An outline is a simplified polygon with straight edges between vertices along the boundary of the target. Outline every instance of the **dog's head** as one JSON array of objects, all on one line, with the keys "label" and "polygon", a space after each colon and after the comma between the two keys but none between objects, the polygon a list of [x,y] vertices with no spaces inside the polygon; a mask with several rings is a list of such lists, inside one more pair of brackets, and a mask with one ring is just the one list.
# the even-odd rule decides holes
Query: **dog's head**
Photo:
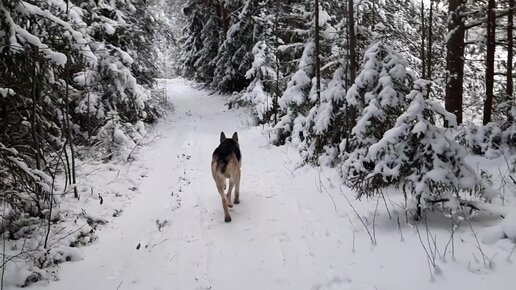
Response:
[{"label": "dog's head", "polygon": [[[238,145],[238,136],[237,132],[233,132],[235,133],[233,134],[231,139],[234,140]],[[220,137],[220,142],[222,143],[223,141],[227,139],[224,133],[225,132],[221,132]]]}]

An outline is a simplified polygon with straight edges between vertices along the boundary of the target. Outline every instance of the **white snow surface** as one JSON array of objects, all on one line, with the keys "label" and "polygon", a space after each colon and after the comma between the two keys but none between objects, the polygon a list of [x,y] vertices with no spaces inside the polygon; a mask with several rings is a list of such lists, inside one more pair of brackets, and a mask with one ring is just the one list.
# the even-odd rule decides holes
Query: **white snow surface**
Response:
[{"label": "white snow surface", "polygon": [[[267,134],[258,127],[251,126],[251,116],[243,109],[228,111],[224,104],[227,98],[196,89],[187,81],[176,79],[167,81],[167,94],[176,108],[151,130],[152,142],[134,153],[134,161],[123,166],[117,174],[95,173],[104,177],[105,184],[131,182],[137,188],[120,216],[115,218],[107,216],[110,222],[96,231],[98,239],[88,246],[79,247],[71,262],[63,263],[58,274],[59,281],[39,282],[29,288],[60,290],[121,289],[344,289],[513,289],[516,284],[516,264],[510,262],[510,247],[500,247],[495,244],[477,243],[476,233],[500,223],[501,218],[484,213],[470,218],[471,224],[463,223],[454,233],[454,257],[451,245],[446,248],[450,235],[450,221],[439,213],[429,216],[428,233],[421,222],[417,227],[422,235],[419,239],[415,224],[406,223],[402,208],[401,193],[391,192],[385,194],[390,217],[382,200],[354,200],[355,193],[341,185],[337,171],[331,168],[307,166],[296,168],[300,158],[296,149],[288,146],[276,147],[269,144]],[[231,223],[224,223],[221,203],[210,173],[211,154],[218,144],[220,131],[230,134],[238,132],[243,159],[240,203],[230,210],[233,219]],[[436,269],[429,268],[426,250],[436,253]],[[486,255],[489,263],[483,262],[482,253]],[[91,204],[99,207],[98,200]],[[110,199],[103,204],[108,208]],[[92,208],[84,208],[89,214]]]}]

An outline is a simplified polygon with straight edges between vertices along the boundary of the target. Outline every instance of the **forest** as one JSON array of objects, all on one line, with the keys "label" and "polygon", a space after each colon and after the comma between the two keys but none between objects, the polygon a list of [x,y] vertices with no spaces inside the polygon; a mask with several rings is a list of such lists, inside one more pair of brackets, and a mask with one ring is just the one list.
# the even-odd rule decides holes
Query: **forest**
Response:
[{"label": "forest", "polygon": [[513,172],[516,160],[513,153],[516,142],[515,103],[513,86],[514,16],[514,1],[256,1],[191,1],[183,8],[187,22],[180,37],[181,56],[178,69],[181,74],[220,92],[233,94],[228,106],[252,106],[258,124],[263,124],[270,135],[271,142],[277,145],[289,143],[298,148],[307,163],[331,165],[340,168],[344,182],[358,192],[358,197],[381,194],[382,189],[393,186],[400,187],[414,195],[417,201],[417,216],[427,204],[443,203],[478,208],[474,200],[489,201],[493,191],[464,160],[468,153],[493,156],[505,155]]},{"label": "forest", "polygon": [[[84,185],[84,178],[78,170],[89,160],[120,167],[131,164],[153,127],[169,115],[174,115],[174,100],[169,98],[163,79],[181,78],[192,82],[199,88],[224,97],[228,111],[247,109],[253,114],[252,126],[257,126],[273,146],[292,146],[301,157],[295,169],[305,166],[334,168],[339,178],[332,182],[353,189],[352,199],[385,199],[385,193],[394,189],[404,194],[406,215],[416,223],[437,207],[450,219],[484,210],[506,199],[500,196],[500,189],[516,194],[516,97],[514,91],[514,20],[515,0],[344,0],[42,0],[0,0],[0,230],[3,242],[1,284],[3,290],[7,264],[17,260],[30,265],[30,269],[17,286],[27,286],[40,280],[51,279],[43,270],[74,258],[53,247],[52,237],[61,235],[56,225],[84,221],[86,227],[68,234],[66,246],[73,248],[92,243],[96,237],[95,230],[109,221],[94,218],[79,207],[70,215],[65,208],[91,195],[103,202],[103,197]],[[467,160],[472,156],[500,161],[508,173],[503,177],[474,167]],[[36,240],[18,249],[17,241]]]}]

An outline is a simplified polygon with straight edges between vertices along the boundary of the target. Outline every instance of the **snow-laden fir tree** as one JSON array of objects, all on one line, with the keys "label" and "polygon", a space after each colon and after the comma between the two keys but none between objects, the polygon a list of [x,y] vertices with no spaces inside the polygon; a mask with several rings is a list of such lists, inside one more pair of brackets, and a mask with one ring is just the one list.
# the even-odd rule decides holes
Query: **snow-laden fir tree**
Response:
[{"label": "snow-laden fir tree", "polygon": [[[213,78],[216,65],[216,58],[220,43],[219,33],[223,33],[220,30],[220,26],[217,19],[213,16],[210,16],[205,22],[200,34],[202,42],[202,46],[197,55],[193,66],[195,70],[193,78],[199,82],[209,84]],[[209,9],[207,13],[212,13]]]},{"label": "snow-laden fir tree", "polygon": [[319,51],[320,81],[320,95],[317,94],[317,79],[314,79],[312,89],[310,93],[310,98],[313,105],[306,118],[304,130],[308,140],[307,147],[303,149],[306,161],[318,163],[331,164],[338,154],[338,147],[345,122],[344,118],[336,118],[338,112],[343,105],[348,79],[346,61],[345,61],[347,54],[346,49],[347,45],[346,40],[340,36],[345,34],[346,26],[344,18],[338,23],[335,16],[330,15],[331,12],[337,14],[341,12],[329,3],[322,3],[318,15],[319,32],[320,46]]},{"label": "snow-laden fir tree", "polygon": [[178,40],[181,34],[181,29],[184,25],[183,21],[184,16],[176,11],[180,11],[184,3],[180,0],[156,0],[157,4],[153,7],[148,7],[161,25],[160,24],[155,34],[160,36],[155,38],[155,48],[157,55],[156,59],[157,59],[156,65],[161,73],[160,78],[172,78],[178,75],[178,61],[181,55],[181,51],[178,44]]},{"label": "snow-laden fir tree", "polygon": [[201,5],[201,1],[197,0],[189,0],[184,6],[182,10],[183,16],[186,22],[181,31],[182,37],[177,41],[181,49],[180,59],[178,61],[178,70],[184,77],[191,78],[194,76],[196,70],[194,64],[199,57],[199,52],[203,46],[203,42],[200,34],[203,28],[205,20],[205,13],[206,9]]},{"label": "snow-laden fir tree", "polygon": [[249,105],[260,123],[274,122],[275,112],[277,108],[277,98],[282,86],[280,78],[282,78],[282,73],[279,62],[278,47],[283,41],[279,38],[277,28],[278,28],[277,17],[270,12],[277,8],[277,3],[267,2],[260,2],[260,14],[254,18],[255,24],[254,33],[255,31],[257,41],[252,50],[253,60],[251,67],[245,74],[246,78],[251,81],[249,85],[242,94],[235,94],[235,98],[230,102],[242,105]]},{"label": "snow-laden fir tree", "polygon": [[305,137],[302,132],[305,125],[305,117],[311,108],[308,97],[312,87],[313,69],[313,62],[314,44],[311,40],[305,46],[302,57],[299,61],[298,69],[289,80],[287,87],[283,94],[279,100],[279,107],[282,112],[282,116],[278,122],[274,127],[274,134],[272,138],[273,142],[277,144],[282,144],[290,140],[294,145],[304,147],[306,143],[303,144]]},{"label": "snow-laden fir tree", "polygon": [[[6,211],[2,218],[3,229],[13,233],[30,224],[30,234],[35,236],[59,219],[59,212],[55,204],[60,200],[73,196],[79,198],[75,185],[81,181],[76,179],[74,162],[78,152],[87,153],[87,146],[112,141],[108,149],[118,140],[123,151],[134,145],[133,139],[140,138],[144,131],[143,122],[151,122],[157,118],[161,109],[155,103],[150,89],[157,74],[153,59],[156,55],[153,44],[157,23],[145,5],[152,5],[150,1],[130,0],[106,1],[79,1],[47,0],[41,1],[0,1],[0,193],[0,202]],[[34,267],[35,279],[42,278],[37,267],[55,263],[47,257],[48,244],[25,245],[24,251],[30,252],[41,258]],[[76,189],[73,195],[57,195],[54,191],[54,179],[61,171],[66,179],[65,192],[70,188]],[[111,154],[103,157],[110,158],[116,155],[113,149]],[[102,148],[90,152],[104,152]]]},{"label": "snow-laden fir tree", "polygon": [[248,86],[249,82],[246,76],[246,72],[250,69],[253,58],[252,50],[256,39],[256,21],[254,16],[258,15],[259,8],[256,0],[246,0],[242,3],[238,3],[243,1],[235,1],[242,6],[240,11],[233,22],[230,26],[214,60],[215,65],[215,69],[211,86],[213,89],[223,92],[239,92]]},{"label": "snow-laden fir tree", "polygon": [[482,155],[488,158],[496,158],[507,153],[511,155],[516,148],[516,106],[511,102],[506,104],[508,112],[504,113],[510,115],[506,120],[495,122],[491,122],[485,125],[468,124],[460,127],[455,138],[460,144],[464,146],[472,153],[478,155]]},{"label": "snow-laden fir tree", "polygon": [[370,146],[361,162],[370,164],[369,169],[361,175],[361,179],[354,179],[351,184],[359,193],[359,197],[364,194],[369,195],[377,193],[387,186],[394,185],[401,187],[413,195],[416,208],[416,215],[420,216],[425,209],[437,203],[443,203],[450,211],[454,212],[464,206],[478,209],[477,200],[485,201],[492,199],[494,191],[484,184],[473,168],[465,162],[466,150],[448,135],[444,128],[438,126],[438,117],[447,122],[449,126],[456,126],[455,116],[447,111],[436,101],[428,99],[431,82],[424,80],[419,80],[414,83],[414,88],[406,97],[408,104],[406,111],[397,118],[393,127],[386,131],[382,138]]},{"label": "snow-laden fir tree", "polygon": [[[81,125],[87,128],[89,142],[104,144],[105,153],[121,152],[115,148],[126,150],[145,134],[143,122],[153,122],[161,115],[162,109],[158,104],[157,96],[152,95],[151,87],[157,74],[157,69],[153,62],[157,54],[153,50],[154,33],[153,28],[153,18],[149,11],[140,9],[139,2],[126,0],[117,2],[101,2],[97,4],[85,3],[80,4],[87,14],[88,34],[92,36],[91,46],[98,60],[97,65],[74,73],[74,80],[81,89],[75,114]],[[136,36],[143,32],[147,37]],[[121,143],[115,140],[128,140]]]},{"label": "snow-laden fir tree", "polygon": [[198,0],[189,0],[183,9],[186,20],[186,24],[183,29],[183,35],[178,42],[182,49],[182,53],[179,61],[179,69],[183,75],[187,77],[208,85],[212,82],[216,64],[216,59],[220,45],[222,41],[221,37],[225,33],[222,29],[220,15],[220,3],[215,3]]},{"label": "snow-laden fir tree", "polygon": [[240,98],[239,96],[237,102],[242,102],[245,104],[250,104],[254,114],[257,116],[259,123],[263,123],[270,121],[274,100],[273,95],[275,94],[277,78],[278,78],[277,71],[274,67],[276,60],[271,48],[266,41],[260,41],[254,45],[253,51],[254,57],[251,69],[247,70],[246,77],[253,80],[251,82]]},{"label": "snow-laden fir tree", "polygon": [[[302,34],[305,38],[303,52],[301,57],[298,62],[297,70],[292,74],[284,92],[279,100],[279,105],[281,118],[274,128],[273,142],[280,144],[289,141],[302,152],[303,159],[307,159],[315,155],[314,149],[311,145],[316,136],[312,129],[313,115],[318,110],[313,108],[320,100],[320,92],[326,87],[328,80],[331,76],[330,69],[331,65],[327,66],[328,71],[320,68],[328,61],[331,54],[331,44],[336,35],[333,21],[328,13],[321,5],[317,7],[318,11],[318,15],[316,14],[314,5],[305,5],[312,11],[303,13],[309,26],[305,27]],[[323,72],[317,80],[317,70]],[[316,57],[316,49],[319,49],[319,57]],[[316,28],[317,23],[319,32],[315,34]],[[319,47],[316,46],[318,41]]]},{"label": "snow-laden fir tree", "polygon": [[[356,180],[360,180],[369,173],[373,165],[368,160],[364,159],[370,146],[382,138],[385,132],[395,124],[397,118],[402,114],[406,107],[405,96],[411,89],[414,77],[408,66],[408,62],[398,53],[381,41],[377,41],[370,46],[364,54],[362,69],[354,83],[348,90],[346,94],[346,103],[360,113],[351,132],[352,135],[342,141],[340,145],[340,154],[343,161],[341,169],[344,179],[352,183]],[[341,114],[346,112],[343,107]]]},{"label": "snow-laden fir tree", "polygon": [[[126,17],[127,26],[120,27],[118,32],[123,40],[118,46],[127,51],[134,61],[131,67],[131,72],[140,84],[149,88],[153,85],[159,73],[156,60],[158,55],[156,44],[160,38],[167,38],[167,35],[157,34],[163,31],[159,28],[166,26],[153,13],[152,7],[159,1],[155,0],[150,1],[146,0],[130,0],[124,5],[125,9],[121,9]],[[145,37],[140,36],[145,35]]]},{"label": "snow-laden fir tree", "polygon": [[306,123],[310,130],[314,136],[315,142],[310,143],[310,149],[306,151],[309,155],[307,157],[320,164],[333,165],[334,162],[338,155],[338,145],[341,141],[342,136],[345,136],[346,123],[345,116],[338,113],[345,100],[346,91],[345,86],[347,77],[344,68],[339,68],[334,71],[333,77],[324,88],[321,94],[320,102],[315,105],[310,112]]},{"label": "snow-laden fir tree", "polygon": [[360,38],[364,40],[377,39],[385,39],[393,49],[399,52],[409,61],[410,65],[416,67],[421,65],[421,61],[419,53],[420,49],[420,42],[419,29],[421,25],[420,12],[416,2],[411,0],[390,0],[380,1],[367,0],[363,1],[355,1],[355,10],[358,18],[357,29]]},{"label": "snow-laden fir tree", "polygon": [[41,1],[36,3],[21,1],[0,1],[0,74],[0,146],[3,152],[0,161],[0,171],[10,174],[2,174],[0,182],[3,194],[1,202],[6,206],[9,217],[7,223],[23,216],[41,217],[51,199],[51,180],[55,173],[57,152],[63,149],[68,138],[66,131],[72,129],[68,113],[73,106],[70,102],[70,95],[74,92],[70,75],[75,71],[72,69],[97,64],[97,59],[90,48],[90,37],[81,16],[81,10],[73,6],[69,7],[62,1]]}]

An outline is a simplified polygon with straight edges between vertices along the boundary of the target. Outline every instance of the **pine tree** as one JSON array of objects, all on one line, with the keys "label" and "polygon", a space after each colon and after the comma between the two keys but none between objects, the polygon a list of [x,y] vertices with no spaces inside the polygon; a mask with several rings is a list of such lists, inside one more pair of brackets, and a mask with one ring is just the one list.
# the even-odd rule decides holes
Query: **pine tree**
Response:
[{"label": "pine tree", "polygon": [[[116,136],[139,139],[144,132],[143,122],[151,122],[159,116],[161,110],[150,90],[158,71],[152,59],[156,56],[153,44],[155,27],[159,25],[142,5],[142,1],[50,1],[0,1],[0,129],[0,159],[1,173],[7,167],[12,174],[0,174],[2,189],[9,193],[2,199],[14,211],[10,218],[15,219],[24,216],[43,218],[48,214],[45,209],[53,203],[52,180],[58,172],[64,171],[67,185],[77,183],[74,164],[77,153],[83,146],[93,144],[95,140],[111,140]],[[116,121],[118,130],[107,137],[101,133]],[[74,197],[79,197],[75,187]]]},{"label": "pine tree", "polygon": [[465,198],[464,194],[474,195],[475,200],[490,200],[494,195],[492,189],[485,185],[475,171],[465,162],[466,152],[463,148],[447,135],[444,129],[436,125],[436,116],[440,116],[451,126],[456,126],[456,119],[454,115],[446,111],[439,103],[428,98],[430,82],[423,80],[419,80],[415,82],[414,88],[406,97],[409,104],[405,112],[398,117],[393,127],[385,132],[382,138],[370,146],[364,159],[371,165],[369,172],[361,180],[355,179],[352,185],[358,189],[359,196],[365,194],[370,195],[378,193],[381,189],[391,185],[395,185],[413,194],[416,202],[416,215],[421,216],[423,210],[437,203],[444,203],[452,213],[465,205],[478,210],[478,205],[469,198]]},{"label": "pine tree", "polygon": [[243,6],[234,23],[230,25],[225,38],[220,47],[217,55],[214,60],[215,68],[213,79],[211,85],[214,89],[223,92],[237,92],[247,87],[249,83],[246,77],[246,73],[251,67],[253,57],[252,50],[255,40],[255,20],[254,16],[258,14],[258,6],[255,0],[245,0]]},{"label": "pine tree", "polygon": [[341,107],[344,100],[346,85],[349,81],[346,72],[345,60],[347,55],[346,51],[342,47],[348,46],[341,36],[346,28],[344,21],[338,22],[337,17],[329,15],[339,13],[337,7],[329,5],[321,5],[318,19],[319,33],[314,35],[315,39],[320,38],[319,53],[318,61],[315,64],[315,68],[319,67],[320,72],[315,74],[315,78],[313,82],[310,97],[313,106],[306,118],[305,127],[305,135],[308,137],[307,148],[303,149],[306,153],[307,161],[315,162],[324,159],[324,163],[331,163],[337,154],[337,146],[340,142],[341,132],[341,128],[344,127],[343,120],[336,117],[338,111]]},{"label": "pine tree", "polygon": [[277,94],[280,86],[279,80],[282,76],[279,67],[279,61],[277,57],[277,47],[281,40],[275,34],[274,16],[269,14],[270,9],[274,9],[274,7],[270,7],[266,5],[268,3],[260,3],[261,8],[261,12],[255,19],[256,24],[254,31],[256,31],[258,41],[254,46],[252,51],[253,57],[252,67],[246,73],[246,79],[251,80],[249,85],[245,90],[242,95],[238,95],[236,102],[240,102],[246,104],[250,104],[260,123],[264,123],[272,121],[273,113],[275,102],[275,94]]},{"label": "pine tree", "polygon": [[274,142],[278,144],[282,144],[288,140],[299,146],[304,146],[301,144],[306,139],[302,132],[305,125],[305,118],[311,107],[308,98],[312,86],[313,68],[313,64],[314,42],[308,42],[305,46],[303,53],[298,66],[299,68],[290,79],[284,92],[279,101],[280,108],[283,112],[283,115],[275,126],[276,134],[273,138]]},{"label": "pine tree", "polygon": [[68,141],[73,151],[69,134],[71,127],[69,116],[71,106],[69,92],[73,91],[71,78],[74,68],[96,63],[96,58],[88,45],[90,39],[81,18],[76,17],[74,7],[69,7],[64,3],[49,1],[38,2],[37,5],[21,0],[8,3],[0,2],[0,63],[0,89],[2,96],[0,103],[2,110],[0,117],[2,157],[0,163],[3,168],[8,168],[12,174],[2,176],[1,182],[5,185],[6,195],[2,201],[14,209],[13,219],[25,214],[35,217],[41,217],[51,201],[51,181],[56,172],[57,152],[63,151]]},{"label": "pine tree", "polygon": [[219,47],[223,39],[224,32],[221,18],[220,17],[220,6],[216,3],[211,1],[189,0],[183,9],[187,23],[183,29],[183,37],[178,40],[183,52],[179,61],[179,69],[183,75],[187,77],[208,85],[213,81],[214,73],[216,65],[216,57],[218,53]]},{"label": "pine tree", "polygon": [[189,0],[185,5],[182,10],[187,23],[182,29],[182,37],[178,40],[181,50],[180,60],[178,62],[178,71],[184,76],[188,78],[193,78],[196,70],[194,64],[199,57],[199,52],[203,46],[203,42],[200,34],[203,28],[205,20],[205,9],[201,5],[201,1],[197,0]]},{"label": "pine tree", "polygon": [[[129,147],[144,134],[143,122],[154,122],[162,113],[162,109],[159,105],[157,96],[152,95],[150,90],[157,75],[157,69],[154,63],[156,54],[153,48],[154,35],[152,26],[157,25],[147,10],[141,10],[136,8],[140,3],[127,0],[122,2],[100,2],[94,5],[90,3],[80,3],[82,9],[88,12],[85,17],[94,53],[98,60],[96,65],[85,68],[74,73],[74,80],[81,91],[77,106],[72,112],[72,118],[77,119],[80,125],[87,128],[88,132],[99,132],[90,142],[101,142],[104,146],[103,154],[121,153],[118,149]],[[126,142],[115,142],[116,133]],[[139,37],[141,33],[148,37]],[[119,131],[114,128],[124,129]]]},{"label": "pine tree", "polygon": [[406,108],[407,103],[404,96],[410,91],[414,78],[408,67],[408,62],[399,54],[379,41],[371,45],[364,54],[362,69],[351,88],[347,91],[346,98],[347,104],[357,109],[360,114],[352,131],[352,137],[343,140],[340,146],[342,162],[341,170],[344,178],[353,184],[361,180],[369,174],[372,169],[373,164],[365,159],[370,146],[380,140],[386,131],[393,127],[396,120]]},{"label": "pine tree", "polygon": [[[322,101],[321,92],[325,89],[333,74],[333,70],[340,65],[339,60],[333,56],[332,44],[337,37],[335,26],[338,21],[330,16],[323,5],[316,6],[308,5],[312,11],[308,16],[311,24],[304,33],[307,37],[304,43],[303,53],[298,63],[298,68],[291,77],[282,96],[279,100],[279,105],[283,115],[275,128],[277,133],[274,137],[275,142],[279,144],[290,141],[301,151],[304,158],[308,161],[316,156],[322,147],[316,145],[312,141],[318,138],[313,128],[314,124],[317,120],[318,104]],[[331,117],[327,115],[323,117]]]}]

